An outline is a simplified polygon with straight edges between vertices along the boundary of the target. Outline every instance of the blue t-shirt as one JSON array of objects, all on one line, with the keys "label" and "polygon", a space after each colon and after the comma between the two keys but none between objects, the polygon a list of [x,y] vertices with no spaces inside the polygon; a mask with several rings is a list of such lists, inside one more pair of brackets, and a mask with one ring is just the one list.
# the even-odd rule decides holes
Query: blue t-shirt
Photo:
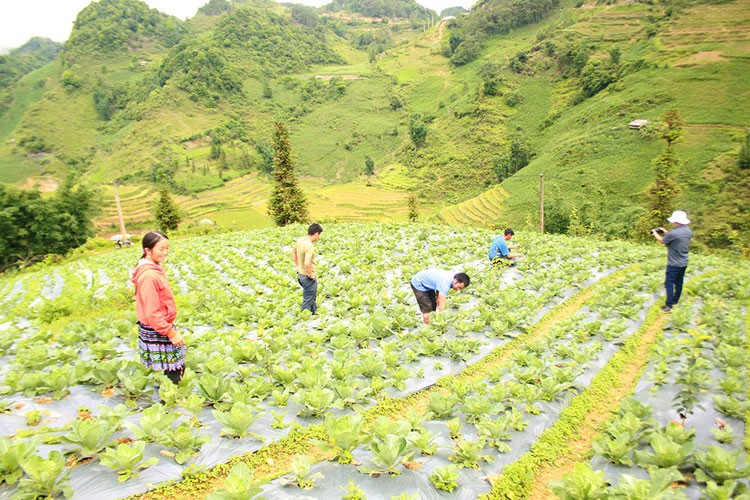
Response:
[{"label": "blue t-shirt", "polygon": [[690,242],[692,236],[692,232],[687,225],[680,225],[668,232],[662,239],[662,243],[667,247],[668,253],[667,265],[677,267],[688,267],[688,254]]},{"label": "blue t-shirt", "polygon": [[506,257],[510,253],[503,235],[499,235],[493,240],[489,250],[489,260],[499,257]]},{"label": "blue t-shirt", "polygon": [[434,290],[446,296],[452,288],[455,273],[436,269],[427,269],[419,272],[412,277],[411,283],[414,288],[420,291],[430,291]]}]

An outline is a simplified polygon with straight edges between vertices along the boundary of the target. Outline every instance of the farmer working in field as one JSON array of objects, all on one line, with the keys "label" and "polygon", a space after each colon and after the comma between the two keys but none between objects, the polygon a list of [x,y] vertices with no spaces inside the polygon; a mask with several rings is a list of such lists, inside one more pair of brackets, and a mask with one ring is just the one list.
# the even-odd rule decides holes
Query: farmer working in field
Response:
[{"label": "farmer working in field", "polygon": [[521,246],[511,244],[511,240],[515,232],[510,228],[506,228],[503,235],[497,236],[492,242],[489,251],[489,260],[494,263],[499,262],[503,262],[506,260],[513,260],[524,255],[521,253],[511,253],[509,249],[517,249]]},{"label": "farmer working in field", "polygon": [[299,239],[293,248],[292,253],[292,257],[298,273],[298,281],[303,290],[303,299],[301,309],[306,309],[315,314],[317,310],[316,300],[318,280],[315,271],[315,253],[314,244],[320,237],[323,229],[320,224],[314,223],[309,226],[307,235]]},{"label": "farmer working in field", "polygon": [[429,324],[430,312],[442,312],[445,308],[447,295],[450,290],[460,290],[469,286],[470,282],[469,276],[464,273],[453,273],[449,271],[434,269],[427,269],[419,272],[412,277],[411,282],[411,287],[423,316],[423,320],[425,324]]}]

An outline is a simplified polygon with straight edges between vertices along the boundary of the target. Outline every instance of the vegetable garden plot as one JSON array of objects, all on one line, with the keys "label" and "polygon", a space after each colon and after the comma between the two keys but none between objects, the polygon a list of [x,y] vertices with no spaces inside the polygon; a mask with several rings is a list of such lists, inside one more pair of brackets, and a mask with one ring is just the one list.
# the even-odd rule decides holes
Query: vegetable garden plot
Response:
[{"label": "vegetable garden plot", "polygon": [[689,286],[696,300],[674,307],[669,324],[631,398],[624,400],[616,416],[604,426],[602,434],[592,445],[596,454],[590,464],[577,464],[575,471],[556,484],[555,491],[561,498],[576,498],[583,487],[592,498],[626,497],[633,498],[646,495],[652,498],[745,498],[750,492],[747,452],[750,441],[747,424],[750,414],[748,378],[750,337],[748,333],[749,271],[746,267],[737,270],[722,266],[696,278]]},{"label": "vegetable garden plot", "polygon": [[[375,431],[362,434],[364,443],[346,441],[353,449],[339,447],[333,460],[352,459],[362,463],[357,467],[333,465],[316,466],[309,474],[324,476],[317,479],[314,491],[289,491],[284,485],[289,479],[283,478],[265,490],[272,497],[301,497],[330,498],[332,492],[359,487],[366,497],[390,498],[382,492],[406,492],[424,498],[438,497],[438,492],[426,487],[432,481],[435,487],[452,492],[455,498],[474,498],[478,492],[489,492],[489,483],[477,483],[476,469],[484,476],[494,474],[528,450],[538,435],[553,423],[568,400],[580,387],[584,387],[617,348],[616,343],[639,327],[639,320],[624,324],[617,309],[610,306],[611,296],[630,297],[623,305],[641,304],[631,315],[636,316],[653,301],[654,279],[643,279],[628,275],[624,284],[618,282],[599,291],[577,315],[556,325],[544,339],[519,347],[508,362],[494,370],[484,379],[444,379],[443,391],[430,394],[425,411],[411,411],[402,422],[375,421]],[[330,441],[336,443],[343,430],[362,424],[345,419],[343,423],[327,418],[326,427]],[[376,472],[388,475],[375,478],[357,477],[353,470],[361,473]],[[390,426],[387,431],[377,430],[381,426]],[[407,478],[392,478],[393,474],[403,475]],[[390,438],[387,442],[380,435]]]},{"label": "vegetable garden plot", "polygon": [[[140,253],[120,250],[88,261],[65,265],[19,277],[23,292],[11,296],[9,329],[0,332],[1,353],[9,362],[2,384],[8,414],[0,416],[7,439],[0,442],[30,468],[9,465],[6,491],[31,491],[39,481],[31,473],[34,466],[56,471],[54,489],[72,485],[76,497],[100,496],[115,487],[120,495],[147,490],[148,485],[179,477],[182,472],[218,463],[232,456],[265,447],[295,431],[322,426],[328,414],[344,419],[384,410],[393,399],[427,387],[482,360],[492,349],[501,349],[523,337],[546,312],[624,265],[623,255],[632,263],[662,255],[660,249],[634,247],[620,243],[596,243],[589,253],[564,238],[527,235],[523,240],[528,256],[512,270],[491,269],[484,257],[492,234],[480,230],[434,231],[420,225],[329,225],[319,243],[320,315],[313,319],[298,311],[301,295],[288,254],[301,227],[175,241],[167,268],[178,299],[179,323],[189,345],[187,376],[179,387],[164,385],[157,396],[153,385],[161,381],[134,361],[135,339],[133,304],[126,278]],[[526,355],[556,356],[566,364],[576,338],[568,329],[583,330],[600,321],[601,330],[627,335],[658,285],[660,264],[647,271],[652,279],[628,273],[628,301],[611,298],[615,311],[593,311],[593,302],[555,338]],[[422,326],[407,282],[413,273],[428,266],[467,271],[472,277],[472,287],[448,297],[449,313],[438,316],[430,327]],[[457,417],[466,437],[461,454],[470,457],[489,453],[476,444],[483,437],[473,421],[483,405],[483,393],[468,394],[453,406],[457,415],[423,423],[441,442],[450,443],[448,422]],[[535,404],[531,390],[518,388],[512,396],[524,404],[515,409],[528,417],[527,427],[544,428],[565,401],[554,394],[549,405]],[[401,435],[383,433],[378,444],[362,445],[360,462],[383,468],[369,457],[402,447]],[[34,299],[30,283],[48,283],[63,283],[60,295],[29,308]],[[438,471],[445,481],[457,474],[445,448],[425,470]],[[486,386],[505,386],[509,377],[531,377],[527,372],[494,373]],[[560,387],[586,383],[574,369],[558,374]],[[590,357],[597,357],[596,343],[615,342],[592,338],[583,350]],[[64,455],[86,458],[72,468],[64,465]],[[461,481],[474,484],[477,476],[460,472]],[[448,406],[445,400],[434,400],[432,411]],[[632,325],[621,321],[626,312],[636,317]],[[21,331],[16,327],[26,319],[32,324]],[[17,286],[0,282],[4,291]],[[164,407],[152,403],[163,398]]]}]

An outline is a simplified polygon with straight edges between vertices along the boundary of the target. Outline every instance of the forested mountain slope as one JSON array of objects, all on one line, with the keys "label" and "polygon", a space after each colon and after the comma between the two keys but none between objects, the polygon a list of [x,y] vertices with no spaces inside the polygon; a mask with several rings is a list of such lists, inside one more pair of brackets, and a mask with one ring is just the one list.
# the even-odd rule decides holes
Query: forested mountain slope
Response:
[{"label": "forested mountain slope", "polygon": [[[674,174],[681,191],[674,202],[696,215],[697,227],[711,227],[717,245],[744,240],[748,233],[747,212],[739,201],[748,195],[737,159],[750,118],[748,80],[749,0],[718,3],[681,1],[578,4],[568,1],[517,2],[504,0],[478,2],[469,14],[434,24],[395,11],[407,4],[388,3],[382,17],[367,18],[355,2],[335,2],[320,9],[258,1],[210,2],[187,22],[158,13],[137,0],[99,0],[82,11],[62,52],[53,64],[30,73],[9,87],[7,103],[14,111],[0,113],[0,181],[17,184],[57,178],[70,171],[97,185],[122,180],[126,218],[147,225],[155,185],[168,185],[192,219],[245,211],[254,213],[252,224],[263,223],[271,155],[270,132],[276,120],[288,124],[295,161],[312,203],[312,216],[344,220],[372,220],[382,217],[378,199],[404,204],[400,210],[386,210],[405,218],[406,195],[416,192],[422,217],[469,224],[537,224],[539,173],[546,174],[548,229],[628,237],[647,206],[646,189],[653,178],[652,162],[666,147],[656,129],[667,111],[675,108],[684,122],[682,139],[674,145],[680,163]],[[647,119],[651,124],[641,132],[627,129],[633,119]],[[112,221],[111,195],[107,190],[103,221]],[[374,163],[376,175],[366,179],[362,176],[367,159]],[[500,196],[469,201],[489,189]],[[353,202],[348,193],[370,193]]]}]

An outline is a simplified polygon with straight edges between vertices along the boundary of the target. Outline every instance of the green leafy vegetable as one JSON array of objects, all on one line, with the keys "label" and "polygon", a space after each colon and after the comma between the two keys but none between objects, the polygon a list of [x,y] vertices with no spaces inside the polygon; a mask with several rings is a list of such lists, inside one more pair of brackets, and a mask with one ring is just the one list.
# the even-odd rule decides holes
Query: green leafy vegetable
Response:
[{"label": "green leafy vegetable", "polygon": [[363,417],[359,415],[349,415],[337,418],[332,415],[328,414],[325,419],[325,427],[328,437],[328,441],[315,440],[314,442],[324,451],[335,451],[334,459],[343,464],[353,463],[352,451],[363,441],[364,436],[362,433]]},{"label": "green leafy vegetable", "polygon": [[604,478],[604,471],[593,471],[588,463],[575,463],[572,472],[565,473],[561,480],[551,482],[552,489],[557,498],[564,500],[585,500],[603,498],[607,498],[604,494],[607,488],[607,484]]},{"label": "green leafy vegetable", "polygon": [[57,450],[50,452],[48,458],[44,459],[37,455],[28,455],[21,460],[21,466],[27,476],[21,478],[14,498],[22,499],[53,498],[60,493],[67,498],[73,496],[73,489],[68,485],[69,479],[69,470],[66,470],[64,456]]},{"label": "green leafy vegetable", "polygon": [[429,479],[435,487],[436,489],[449,492],[453,492],[458,487],[459,469],[456,465],[437,466],[429,477]]},{"label": "green leafy vegetable", "polygon": [[154,457],[144,460],[143,457],[143,452],[145,445],[145,441],[137,441],[132,446],[124,443],[119,445],[115,448],[107,448],[104,453],[100,456],[100,462],[105,466],[117,471],[118,475],[118,480],[122,482],[132,478],[138,477],[136,470],[147,468],[158,463],[158,458]]},{"label": "green leafy vegetable", "polygon": [[260,494],[263,490],[258,484],[254,484],[254,473],[245,462],[237,462],[233,467],[224,482],[224,487],[216,492],[208,496],[206,500],[248,500]]},{"label": "green leafy vegetable", "polygon": [[[262,412],[253,413],[253,409],[242,402],[235,402],[229,411],[212,410],[212,414],[217,421],[226,427],[221,429],[220,433],[221,437],[226,435],[237,438],[243,438],[248,434],[248,430],[253,423],[262,415]],[[261,441],[265,440],[259,434],[252,434]]]},{"label": "green leafy vegetable", "polygon": [[36,448],[36,442],[32,440],[24,441],[12,440],[5,436],[0,436],[0,483],[13,484],[21,477],[22,473],[21,461],[35,452]]},{"label": "green leafy vegetable", "polygon": [[79,446],[78,451],[82,457],[90,457],[97,454],[110,444],[114,430],[108,421],[93,419],[87,419],[85,420],[73,420],[71,431],[62,436],[62,440]]}]

